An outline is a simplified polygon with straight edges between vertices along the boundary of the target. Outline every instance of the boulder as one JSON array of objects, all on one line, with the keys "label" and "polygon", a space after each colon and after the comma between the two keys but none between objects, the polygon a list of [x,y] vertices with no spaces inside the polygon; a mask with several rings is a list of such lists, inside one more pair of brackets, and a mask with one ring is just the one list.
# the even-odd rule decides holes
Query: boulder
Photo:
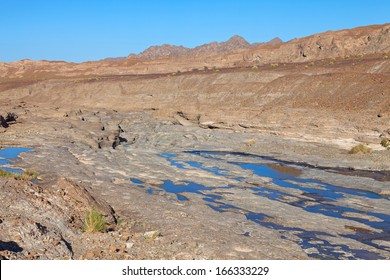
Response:
[{"label": "boulder", "polygon": [[92,195],[85,184],[81,183],[77,183],[65,178],[60,178],[56,183],[58,189],[69,199],[79,202],[83,207],[81,208],[87,208],[84,210],[88,210],[90,208],[94,208],[98,210],[106,219],[107,223],[112,226],[116,224],[116,218],[114,212],[112,208],[108,203],[103,200],[98,199]]},{"label": "boulder", "polygon": [[4,128],[8,128],[10,124],[12,124],[16,122],[16,120],[18,117],[15,113],[9,112],[5,114],[0,114],[0,126]]},{"label": "boulder", "polygon": [[175,119],[180,125],[188,127],[190,126],[194,126],[194,124],[190,121],[184,117],[178,114],[177,113],[174,117]]}]

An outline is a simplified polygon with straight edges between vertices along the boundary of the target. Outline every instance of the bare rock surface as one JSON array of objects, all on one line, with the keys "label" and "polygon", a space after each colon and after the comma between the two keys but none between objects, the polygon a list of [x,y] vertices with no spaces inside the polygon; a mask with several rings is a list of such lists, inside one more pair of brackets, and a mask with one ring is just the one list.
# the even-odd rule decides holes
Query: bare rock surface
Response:
[{"label": "bare rock surface", "polygon": [[[251,259],[360,258],[389,258],[381,236],[382,230],[378,223],[387,219],[389,202],[382,194],[390,189],[389,183],[366,177],[354,177],[299,165],[300,160],[320,166],[373,168],[378,164],[376,159],[381,153],[369,155],[364,162],[350,155],[346,161],[347,153],[335,148],[252,134],[235,133],[230,130],[205,129],[197,126],[185,126],[156,119],[144,112],[133,113],[83,109],[81,115],[64,117],[60,110],[40,107],[35,111],[27,105],[30,113],[4,134],[3,143],[18,141],[19,145],[33,147],[33,151],[23,154],[17,166],[24,168],[34,167],[42,176],[37,185],[21,182],[3,182],[3,186],[14,191],[23,186],[24,190],[13,205],[20,207],[30,199],[38,210],[31,216],[29,207],[20,208],[17,212],[6,207],[2,210],[3,220],[13,221],[17,215],[26,215],[21,225],[29,224],[31,228],[23,228],[19,231],[38,231],[36,223],[46,227],[48,235],[66,240],[72,250],[65,245],[53,252],[31,238],[17,239],[10,233],[3,232],[2,242],[16,242],[21,249],[9,249],[6,258],[34,258],[24,255],[43,246],[48,252],[35,254],[36,258],[78,258],[99,259],[112,258],[227,259]],[[231,163],[238,162],[249,164],[271,164],[267,158],[256,158],[257,154],[280,160],[292,160],[297,165],[274,170],[290,172],[296,176],[318,181],[299,182],[299,188],[285,188],[274,179]],[[114,231],[89,235],[81,231],[84,214],[92,207],[97,207],[107,218]],[[121,122],[121,137],[136,140],[122,143],[114,149],[108,146],[100,148],[95,144],[97,135],[101,133],[100,118],[104,118],[107,128]],[[310,192],[327,190],[323,182],[346,188],[335,192],[346,192],[334,201],[325,203],[326,207],[341,207],[339,216],[329,215],[316,196],[310,196]],[[30,192],[35,195],[40,192],[51,203],[44,212],[40,201],[27,196]],[[225,152],[211,157],[185,152],[197,150]],[[368,244],[358,239],[362,231],[378,241]],[[378,193],[378,199],[360,196],[356,189]],[[121,219],[138,225],[124,228],[115,224]],[[9,201],[16,196],[11,192],[4,191]],[[297,184],[293,176],[286,184]],[[264,189],[264,197],[256,194]],[[342,246],[344,253],[337,253]],[[126,231],[126,237],[122,237],[122,231]]]},{"label": "bare rock surface", "polygon": [[[389,237],[390,225],[390,151],[379,144],[390,132],[389,24],[324,33],[294,40],[247,47],[241,38],[235,37],[230,42],[205,45],[190,54],[170,55],[181,48],[151,50],[145,58],[132,58],[75,64],[71,63],[27,60],[0,65],[0,144],[2,148],[13,146],[33,148],[12,162],[0,157],[2,167],[37,171],[39,180],[35,182],[16,180],[5,175],[0,181],[0,256],[9,259],[306,259],[390,259]],[[82,231],[85,215],[93,207],[105,216],[109,231],[89,234]],[[350,154],[349,149],[361,143],[373,148],[371,153]]]}]

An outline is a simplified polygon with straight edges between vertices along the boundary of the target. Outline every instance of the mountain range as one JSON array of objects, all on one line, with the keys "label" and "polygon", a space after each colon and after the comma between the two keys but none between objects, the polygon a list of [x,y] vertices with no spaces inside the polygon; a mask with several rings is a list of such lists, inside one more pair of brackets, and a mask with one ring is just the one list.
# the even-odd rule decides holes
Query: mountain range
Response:
[{"label": "mountain range", "polygon": [[193,48],[165,44],[161,46],[153,46],[138,54],[132,54],[127,57],[117,58],[110,58],[102,60],[79,63],[71,63],[63,61],[42,61],[24,60],[8,63],[0,63],[0,82],[11,79],[25,78],[37,80],[64,77],[91,77],[113,75],[169,74],[179,72],[208,69],[244,68],[256,67],[268,64],[307,63],[319,60],[341,58],[346,59],[352,57],[365,57],[375,54],[387,56],[390,51],[390,24],[366,26],[336,31],[329,31],[291,40],[283,43],[278,37],[266,43],[259,43],[251,44],[237,34],[225,42],[214,42]]},{"label": "mountain range", "polygon": [[166,57],[193,56],[199,56],[203,54],[209,55],[212,54],[222,54],[234,51],[256,47],[260,45],[267,44],[277,44],[282,43],[281,39],[277,37],[266,43],[257,43],[251,44],[242,37],[238,35],[234,35],[228,40],[224,42],[213,42],[206,44],[193,48],[187,48],[182,46],[178,46],[166,44],[159,46],[152,46],[148,48],[139,54],[130,54],[128,58],[153,59]]}]

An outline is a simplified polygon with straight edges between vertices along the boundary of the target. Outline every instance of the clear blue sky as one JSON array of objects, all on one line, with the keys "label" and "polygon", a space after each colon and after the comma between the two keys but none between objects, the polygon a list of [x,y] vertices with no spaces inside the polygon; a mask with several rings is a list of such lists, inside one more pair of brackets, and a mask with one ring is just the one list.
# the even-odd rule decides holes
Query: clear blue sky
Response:
[{"label": "clear blue sky", "polygon": [[28,58],[33,59],[62,60],[78,62],[113,57],[126,56],[130,53],[138,53],[149,46],[167,43],[192,47],[213,41],[224,41],[236,34],[241,35],[251,43],[267,41],[277,36],[286,41],[291,39],[329,30],[336,30],[366,25],[390,23],[390,0],[364,0],[360,1],[326,0],[321,1],[249,0],[224,1],[202,0],[163,1],[151,0],[108,0],[104,1],[94,0],[0,0],[0,61],[7,62]]}]

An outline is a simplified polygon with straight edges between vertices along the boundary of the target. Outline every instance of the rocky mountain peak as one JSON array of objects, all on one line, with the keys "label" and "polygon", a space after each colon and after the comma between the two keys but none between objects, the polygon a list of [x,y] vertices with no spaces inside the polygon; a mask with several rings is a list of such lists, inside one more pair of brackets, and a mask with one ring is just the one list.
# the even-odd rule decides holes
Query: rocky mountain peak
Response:
[{"label": "rocky mountain peak", "polygon": [[154,59],[162,57],[180,56],[181,55],[185,54],[188,49],[182,46],[178,46],[167,44],[163,44],[165,45],[157,46],[152,46],[148,48],[139,54],[137,55],[132,55],[132,57],[134,57],[144,59]]},{"label": "rocky mountain peak", "polygon": [[242,37],[238,35],[233,35],[235,36],[232,36],[229,40],[224,43],[228,44],[238,46],[248,47],[250,44]]},{"label": "rocky mountain peak", "polygon": [[267,43],[272,44],[274,45],[275,44],[283,43],[283,41],[278,37],[276,37],[274,38]]}]

